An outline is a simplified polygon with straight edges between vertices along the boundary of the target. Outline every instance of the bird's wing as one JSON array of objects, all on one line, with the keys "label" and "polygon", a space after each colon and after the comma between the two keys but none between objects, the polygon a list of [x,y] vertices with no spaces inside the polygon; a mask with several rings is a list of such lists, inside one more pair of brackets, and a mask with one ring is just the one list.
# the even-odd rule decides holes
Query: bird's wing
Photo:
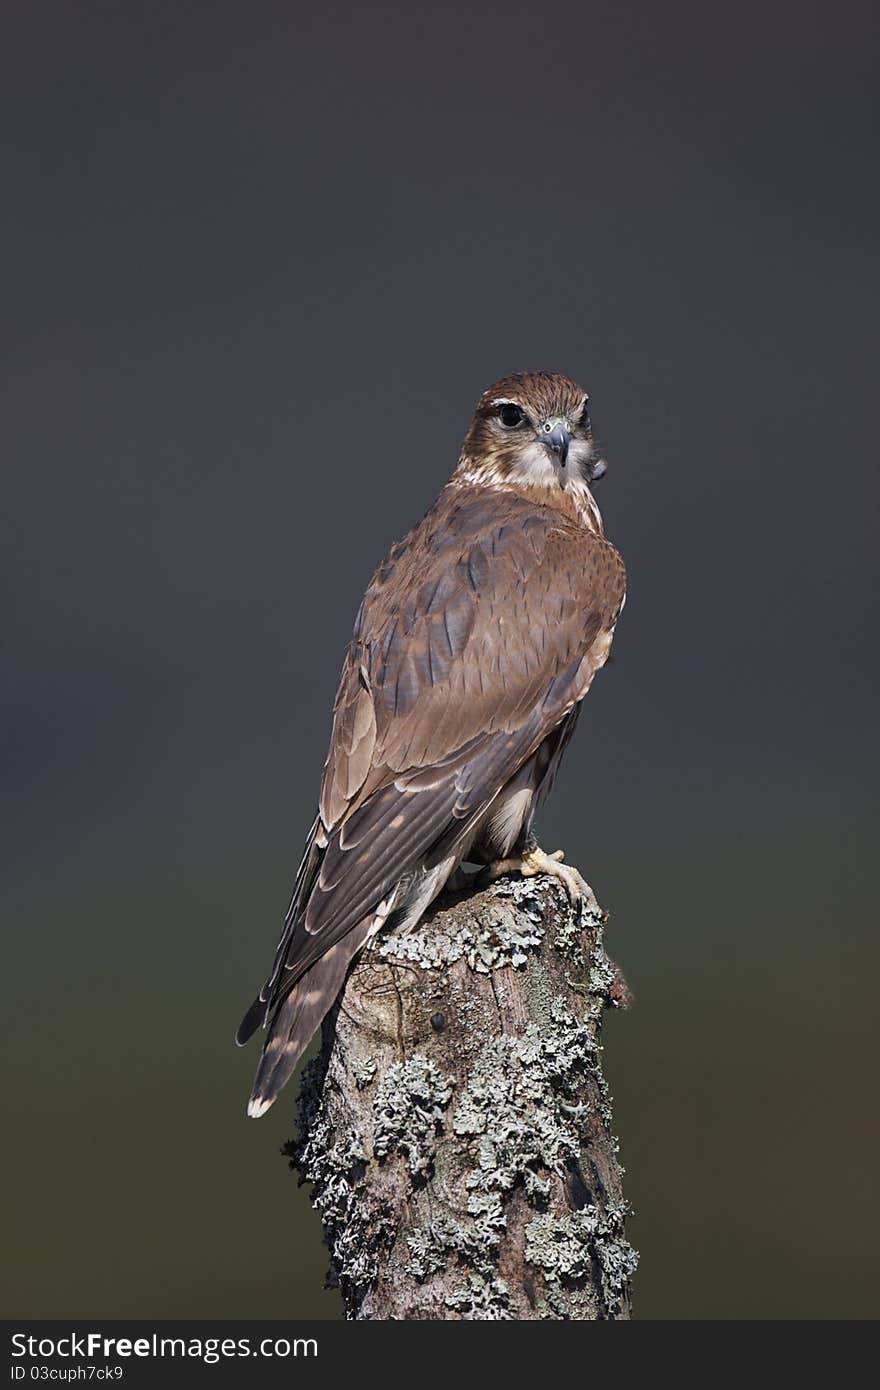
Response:
[{"label": "bird's wing", "polygon": [[619,555],[604,539],[510,493],[446,489],[420,525],[389,554],[366,593],[343,668],[319,807],[272,974],[260,997],[266,1014],[317,959],[379,905],[401,879],[444,858],[541,742],[584,695],[597,668],[603,664],[624,595],[625,573]]}]

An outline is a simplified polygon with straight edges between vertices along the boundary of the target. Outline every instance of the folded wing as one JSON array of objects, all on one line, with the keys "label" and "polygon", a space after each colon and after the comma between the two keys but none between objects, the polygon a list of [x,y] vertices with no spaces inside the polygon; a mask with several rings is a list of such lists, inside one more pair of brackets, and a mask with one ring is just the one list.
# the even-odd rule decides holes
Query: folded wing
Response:
[{"label": "folded wing", "polygon": [[393,550],[377,572],[361,606],[340,681],[317,818],[310,833],[272,973],[238,1031],[241,1042],[270,1014],[277,1014],[298,982],[352,932],[360,941],[362,924],[400,884],[453,853],[507,782],[583,696],[604,659],[624,596],[625,578],[620,556],[604,539],[510,493],[447,488],[419,526]]}]

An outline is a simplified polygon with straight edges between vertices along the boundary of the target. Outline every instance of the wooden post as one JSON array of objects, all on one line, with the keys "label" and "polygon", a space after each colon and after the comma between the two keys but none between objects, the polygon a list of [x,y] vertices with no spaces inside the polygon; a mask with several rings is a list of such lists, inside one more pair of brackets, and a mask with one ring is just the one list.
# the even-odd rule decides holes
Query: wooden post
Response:
[{"label": "wooden post", "polygon": [[332,1269],[350,1319],[624,1319],[630,1316],[629,1288],[637,1257],[624,1235],[625,1204],[599,1043],[603,1008],[628,1003],[627,987],[602,947],[605,916],[593,899],[579,912],[553,879],[509,877],[479,892],[445,900],[411,933],[380,936],[356,964],[335,1010],[324,1024],[322,1052],[304,1071],[298,1104],[299,1135],[286,1149],[322,1216]]}]

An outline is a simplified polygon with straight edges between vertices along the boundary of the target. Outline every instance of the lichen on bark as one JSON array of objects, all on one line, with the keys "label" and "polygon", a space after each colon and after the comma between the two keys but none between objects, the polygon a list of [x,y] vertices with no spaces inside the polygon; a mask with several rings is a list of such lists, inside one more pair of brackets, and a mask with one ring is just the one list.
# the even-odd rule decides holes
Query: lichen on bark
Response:
[{"label": "lichen on bark", "polygon": [[555,880],[506,878],[479,892],[444,901],[411,934],[380,937],[360,959],[324,1028],[321,1055],[304,1069],[298,1106],[298,1136],[286,1149],[320,1212],[331,1257],[331,1277],[340,1287],[347,1317],[359,1319],[615,1319],[629,1317],[630,1282],[637,1259],[623,1232],[627,1212],[601,1059],[600,1032],[603,1008],[629,1002],[627,987],[603,948],[605,917],[594,900],[575,910]]}]

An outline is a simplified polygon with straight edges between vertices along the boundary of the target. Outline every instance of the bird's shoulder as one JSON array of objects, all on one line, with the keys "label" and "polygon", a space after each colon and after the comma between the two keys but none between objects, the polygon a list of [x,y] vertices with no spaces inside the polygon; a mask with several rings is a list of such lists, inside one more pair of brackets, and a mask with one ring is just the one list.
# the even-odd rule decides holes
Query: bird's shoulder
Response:
[{"label": "bird's shoulder", "polygon": [[374,574],[365,595],[354,629],[354,642],[371,642],[392,624],[397,631],[410,631],[442,610],[454,618],[449,610],[476,609],[481,599],[488,605],[495,590],[503,587],[509,599],[516,597],[515,590],[537,580],[537,599],[549,580],[576,595],[585,605],[598,606],[613,623],[627,584],[623,562],[615,548],[601,535],[547,504],[512,490],[448,485],[419,523],[391,549]]},{"label": "bird's shoulder", "polygon": [[321,800],[322,821],[328,827],[400,770],[435,763],[492,732],[517,728],[538,705],[560,713],[583,695],[597,642],[607,648],[623,599],[625,583],[621,558],[605,539],[529,499],[483,489],[446,489],[411,533],[392,548],[376,572],[361,605],[340,678]]}]

